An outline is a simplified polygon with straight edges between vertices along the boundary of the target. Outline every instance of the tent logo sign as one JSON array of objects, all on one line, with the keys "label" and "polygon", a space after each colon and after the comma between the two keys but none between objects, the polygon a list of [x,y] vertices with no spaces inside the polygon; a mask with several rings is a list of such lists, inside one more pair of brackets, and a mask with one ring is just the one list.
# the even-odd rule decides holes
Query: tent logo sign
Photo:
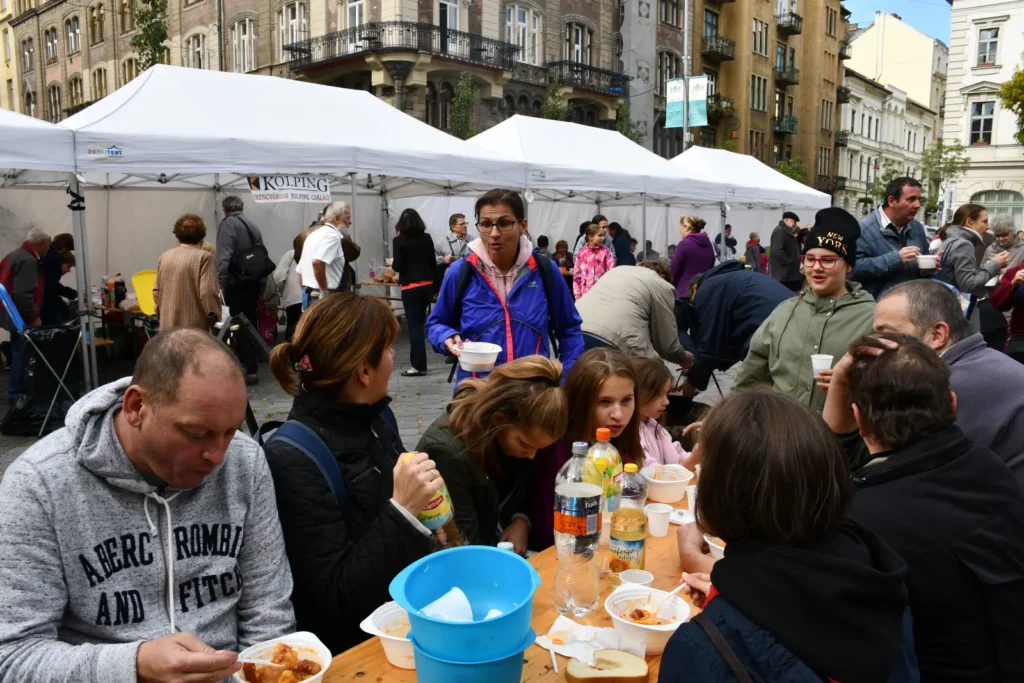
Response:
[{"label": "tent logo sign", "polygon": [[293,201],[323,204],[331,202],[330,178],[315,176],[264,175],[262,176],[248,176],[248,183],[254,201],[258,203],[267,203]]},{"label": "tent logo sign", "polygon": [[93,147],[87,148],[87,156],[94,159],[99,158],[122,158],[124,154],[123,150],[116,144],[105,147]]}]

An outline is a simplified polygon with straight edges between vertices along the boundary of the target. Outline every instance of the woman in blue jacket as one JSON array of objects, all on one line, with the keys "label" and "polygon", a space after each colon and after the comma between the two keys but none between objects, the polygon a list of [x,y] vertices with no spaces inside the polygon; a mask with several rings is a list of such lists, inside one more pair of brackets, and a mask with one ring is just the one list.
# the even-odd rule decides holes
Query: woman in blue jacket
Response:
[{"label": "woman in blue jacket", "polygon": [[[430,344],[440,353],[458,357],[463,341],[478,341],[496,344],[502,348],[497,360],[498,365],[527,355],[549,356],[549,335],[557,344],[557,358],[563,364],[563,378],[583,349],[581,321],[564,280],[549,258],[534,250],[528,236],[524,202],[520,195],[513,190],[495,189],[486,193],[476,202],[475,213],[480,237],[469,244],[470,254],[451,265],[445,275],[437,301],[426,324]],[[459,368],[458,381],[470,375]]]},{"label": "woman in blue jacket", "polygon": [[725,554],[707,574],[684,574],[688,593],[704,611],[679,628],[668,643],[661,665],[659,681],[789,683],[911,683],[919,680],[905,585],[906,565],[879,536],[845,517],[854,492],[842,448],[820,417],[790,397],[764,388],[725,397],[704,419],[699,445],[703,462],[696,506],[696,525],[687,525],[678,532],[683,568],[700,571],[702,557],[688,556],[695,546],[699,555],[705,545],[697,529],[726,543]]}]

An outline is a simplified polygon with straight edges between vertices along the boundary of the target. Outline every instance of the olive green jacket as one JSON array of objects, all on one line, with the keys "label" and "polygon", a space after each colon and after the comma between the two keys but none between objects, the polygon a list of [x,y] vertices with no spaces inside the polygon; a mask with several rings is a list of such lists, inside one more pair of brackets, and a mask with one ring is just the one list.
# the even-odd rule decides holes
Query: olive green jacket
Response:
[{"label": "olive green jacket", "polygon": [[817,297],[809,288],[798,295],[779,304],[753,335],[748,354],[742,363],[732,389],[738,391],[758,385],[768,385],[797,399],[814,410],[823,411],[826,394],[816,387],[810,358],[811,354],[826,354],[834,356],[833,365],[845,354],[850,343],[873,330],[874,299],[859,283],[847,281],[848,293],[837,299]]}]

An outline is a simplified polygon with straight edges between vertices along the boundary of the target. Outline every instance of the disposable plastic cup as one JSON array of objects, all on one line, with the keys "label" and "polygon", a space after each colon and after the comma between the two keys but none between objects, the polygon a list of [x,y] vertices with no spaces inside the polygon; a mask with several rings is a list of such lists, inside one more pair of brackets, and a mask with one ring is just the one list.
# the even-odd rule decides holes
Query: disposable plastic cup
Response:
[{"label": "disposable plastic cup", "polygon": [[814,376],[817,377],[821,371],[831,369],[834,356],[825,354],[812,354],[811,359]]},{"label": "disposable plastic cup", "polygon": [[646,504],[645,512],[647,516],[649,534],[654,537],[667,537],[671,513],[673,509],[671,505],[659,503]]},{"label": "disposable plastic cup", "polygon": [[937,256],[932,254],[918,254],[916,257],[916,262],[920,270],[935,270],[937,265]]},{"label": "disposable plastic cup", "polygon": [[686,491],[688,506],[689,511],[695,516],[695,509],[697,497],[697,485],[691,485],[687,487]]},{"label": "disposable plastic cup", "polygon": [[629,569],[622,572],[619,575],[622,585],[635,585],[647,587],[651,587],[653,583],[654,575],[644,570]]}]

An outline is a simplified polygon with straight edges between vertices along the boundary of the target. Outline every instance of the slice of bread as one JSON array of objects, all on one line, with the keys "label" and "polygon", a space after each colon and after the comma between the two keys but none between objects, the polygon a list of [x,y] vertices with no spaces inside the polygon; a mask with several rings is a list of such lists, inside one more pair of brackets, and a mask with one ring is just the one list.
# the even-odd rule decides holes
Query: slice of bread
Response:
[{"label": "slice of bread", "polygon": [[591,681],[599,681],[603,683],[647,683],[649,676],[648,666],[644,659],[635,655],[619,650],[600,650],[595,653],[595,666],[593,667],[575,659],[569,661],[566,671],[566,678],[569,683],[587,683]]}]

